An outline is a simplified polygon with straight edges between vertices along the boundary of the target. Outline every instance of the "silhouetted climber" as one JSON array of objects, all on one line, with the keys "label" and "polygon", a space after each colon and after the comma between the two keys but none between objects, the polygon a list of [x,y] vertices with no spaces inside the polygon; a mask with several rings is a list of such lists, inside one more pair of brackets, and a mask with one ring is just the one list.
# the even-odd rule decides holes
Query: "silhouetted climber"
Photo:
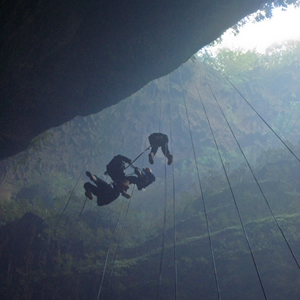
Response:
[{"label": "silhouetted climber", "polygon": [[163,153],[166,157],[168,160],[168,165],[170,165],[172,163],[173,159],[173,157],[168,148],[168,137],[166,134],[160,133],[153,133],[148,137],[151,148],[149,155],[149,163],[153,165],[154,161],[153,159],[159,147],[161,147]]},{"label": "silhouetted climber", "polygon": [[125,163],[131,164],[131,160],[128,158],[124,156],[119,154],[120,155],[114,156],[114,157],[109,163],[106,167],[106,172],[103,174],[108,175],[109,175],[113,181],[117,183],[125,178],[125,171],[124,173],[125,167]]},{"label": "silhouetted climber", "polygon": [[129,181],[130,184],[134,184],[137,186],[138,190],[145,188],[155,181],[155,177],[150,168],[143,168],[142,170],[137,167],[135,167],[135,174],[138,176],[128,176],[126,177]]},{"label": "silhouetted climber", "polygon": [[87,182],[84,184],[85,192],[85,196],[91,200],[93,199],[92,194],[96,196],[97,198],[97,203],[100,207],[101,206],[109,204],[115,200],[119,197],[120,193],[129,200],[130,196],[130,195],[126,193],[129,187],[129,180],[123,179],[125,180],[122,180],[117,183],[113,182],[109,184],[99,178],[95,175],[92,175],[88,170],[86,173],[90,180],[96,184],[96,186],[90,183],[91,182]]}]

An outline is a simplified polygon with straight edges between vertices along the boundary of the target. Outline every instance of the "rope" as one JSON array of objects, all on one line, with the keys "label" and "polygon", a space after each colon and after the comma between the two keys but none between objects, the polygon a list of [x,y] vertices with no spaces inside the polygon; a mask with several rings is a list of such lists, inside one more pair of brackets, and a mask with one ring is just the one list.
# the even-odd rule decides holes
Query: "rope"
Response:
[{"label": "rope", "polygon": [[[36,270],[38,265],[39,265],[41,257],[46,248],[49,244],[50,240],[50,235],[49,233],[48,239],[44,246],[40,252],[38,259],[35,265],[34,266],[30,276],[24,288],[18,298],[18,300],[21,299],[28,286],[31,281]],[[79,176],[71,193],[67,201],[63,210],[54,226],[53,231],[55,232],[56,229],[62,217],[62,216],[65,212],[70,202],[71,198],[72,197],[76,187],[82,174],[83,170],[82,170]]]},{"label": "rope", "polygon": [[[157,284],[157,288],[156,299],[159,299],[161,282],[162,282],[162,277],[163,261],[165,246],[166,226],[167,205],[167,162],[166,157],[164,152],[165,159],[163,160],[165,161],[164,168],[165,189],[164,205],[163,224],[163,228],[162,241],[160,258],[159,271],[159,278]],[[159,133],[161,133],[161,125],[162,105],[162,98],[160,98],[160,105],[159,124]],[[166,144],[165,147],[166,149]]]},{"label": "rope", "polygon": [[[183,84],[180,69],[179,67],[179,73],[181,85],[182,95],[186,113],[189,129],[190,136],[193,152],[197,173],[198,181],[201,194],[203,208],[206,222],[206,226],[209,242],[212,260],[213,267],[216,286],[218,295],[218,299],[220,300],[221,298],[219,283],[218,278],[216,265],[214,253],[209,225],[207,212],[202,185],[200,177],[200,174],[196,157],[196,155],[193,137],[192,135],[190,122],[187,108],[186,101],[183,91]],[[198,94],[200,98],[202,104],[202,100],[199,94]]]},{"label": "rope", "polygon": [[[89,155],[89,156],[87,159],[87,160],[83,166],[82,170],[78,178],[70,195],[66,204],[55,225],[53,230],[55,231],[59,223],[69,204],[74,192],[76,187],[83,172],[84,167],[86,166],[91,156],[91,151]],[[40,261],[41,256],[44,251],[49,243],[50,239],[50,235],[47,242],[44,246],[39,255],[38,260],[34,267],[30,277],[25,286],[18,299],[21,299],[24,293],[32,279],[35,271]],[[85,201],[81,210],[78,217],[77,222],[78,222],[84,209],[86,204],[87,198],[85,198]],[[128,110],[128,112],[130,111],[132,107],[133,101],[132,101]],[[56,289],[55,287],[55,291],[53,297],[55,298]],[[93,144],[94,144],[97,138],[98,137],[96,137]]]},{"label": "rope", "polygon": [[[123,198],[122,204],[120,208],[117,220],[112,233],[109,243],[106,253],[104,264],[104,269],[103,267],[102,275],[99,287],[97,298],[97,300],[100,298],[101,290],[103,285],[106,269],[109,255],[111,248],[112,242],[115,236],[117,225],[118,227],[120,217],[122,212],[122,209],[124,204],[124,200]],[[131,111],[133,103],[136,98],[137,97],[133,98],[127,110],[126,115]],[[123,148],[123,150],[124,152],[127,147],[127,142],[125,142]],[[118,151],[115,151],[115,155],[117,152]]]},{"label": "rope", "polygon": [[[103,272],[102,271],[102,276],[101,280],[97,297],[97,300],[99,300],[101,293],[101,291],[103,284],[106,270],[108,258],[112,242],[113,239],[115,235],[117,226],[119,223],[119,221],[121,214],[124,202],[124,200],[123,200],[119,215],[114,229],[110,240],[106,255]],[[123,227],[118,241],[117,247],[113,260],[113,264],[107,288],[104,295],[104,299],[106,297],[106,293],[110,283],[111,275],[112,277],[113,268],[116,256],[120,239],[121,235],[122,237]],[[148,147],[147,149],[143,151],[140,155],[127,166],[124,170],[128,168],[129,166],[133,166],[133,164],[144,152],[148,150]],[[129,113],[132,107],[133,101],[132,99],[132,102],[128,111],[127,110],[127,114]],[[126,217],[128,212],[131,199],[130,199],[126,214]],[[127,142],[126,142],[123,148],[124,152],[127,146]],[[131,196],[131,198],[133,194],[133,190]],[[124,227],[124,222],[123,225]]]},{"label": "rope", "polygon": [[229,79],[226,75],[227,74],[223,74],[223,75],[231,85],[244,100],[251,108],[259,117],[265,124],[275,135],[281,142],[289,151],[300,163],[300,160],[296,155],[289,147],[280,137],[272,128],[264,119],[257,111],[247,100],[235,86]]},{"label": "rope", "polygon": [[[85,207],[87,201],[87,197],[85,197],[85,200],[81,210],[76,221],[76,223],[78,223],[82,213]],[[52,298],[53,300],[55,299],[58,286],[58,281],[57,281],[54,291],[54,293]],[[66,253],[68,253],[70,248],[70,243],[69,241],[68,246],[66,250]],[[72,230],[68,235],[70,236],[73,232],[75,227],[73,225]],[[65,280],[66,279],[64,279],[63,284]]]},{"label": "rope", "polygon": [[298,267],[299,269],[300,267],[300,266],[298,262],[284,233],[277,220],[263,191],[255,175],[253,170],[240,145],[225,115],[224,112],[221,107],[209,83],[208,82],[206,77],[205,76],[206,83],[207,83],[214,98],[226,122],[238,146],[250,170],[257,185],[259,189],[274,220],[286,243],[292,256],[296,263]]},{"label": "rope", "polygon": [[239,209],[235,198],[229,178],[222,158],[216,139],[212,128],[209,119],[203,102],[198,89],[196,85],[195,85],[197,92],[203,108],[207,121],[209,125],[212,136],[222,165],[223,170],[227,180],[231,193],[237,212],[241,225],[247,244],[256,271],[263,294],[265,299],[268,299],[266,293],[265,294],[265,289],[261,279],[260,273],[255,259],[253,253],[247,234],[243,221],[241,217]]},{"label": "rope", "polygon": [[[136,157],[124,170],[125,170],[130,167],[130,166],[134,168],[134,167],[133,163],[139,158],[148,150],[151,148],[151,145],[149,146]],[[153,101],[155,96],[156,90],[156,85],[154,81],[154,88],[153,92],[152,99]]]},{"label": "rope", "polygon": [[83,212],[87,201],[87,197],[86,196],[85,201],[79,214],[78,218],[76,222],[78,223],[82,213]]},{"label": "rope", "polygon": [[159,134],[161,131],[161,122],[162,116],[161,118],[162,114],[162,97],[160,97],[160,103],[159,108],[160,106],[159,113]]},{"label": "rope", "polygon": [[[73,193],[76,187],[81,176],[83,171],[87,164],[91,156],[91,151],[90,153],[85,164],[83,166],[82,170],[80,174],[72,192]],[[87,197],[86,196],[85,201],[80,212],[76,222],[78,223],[81,216],[83,212],[87,201]],[[56,296],[57,285],[56,285],[53,297],[54,300]],[[96,140],[97,140],[98,136],[96,136],[92,144],[95,144]],[[129,112],[130,111],[132,104],[132,102],[129,108]],[[106,128],[108,123],[106,123],[104,128]],[[66,205],[64,210],[66,209],[67,205]],[[69,248],[70,244],[69,244],[67,249]],[[68,252],[67,250],[66,252]]]},{"label": "rope", "polygon": [[[107,287],[104,295],[104,299],[106,299],[107,292],[109,288],[112,276],[115,263],[117,254],[119,249],[120,240],[122,236],[122,235],[125,225],[131,202],[134,190],[134,188],[133,188],[129,202],[127,208],[126,212],[122,226],[120,235],[119,236],[118,243],[117,241],[117,246],[113,260],[113,264],[111,270]],[[99,299],[100,295],[100,289],[99,292],[97,300]],[[104,275],[104,272],[103,273]]]},{"label": "rope", "polygon": [[119,214],[117,220],[117,221],[113,230],[113,232],[111,236],[106,254],[102,276],[101,280],[97,297],[97,300],[100,298],[101,291],[104,279],[106,269],[107,265],[108,258],[112,243],[112,241],[114,237],[116,230],[117,226],[119,223],[119,221],[121,214],[124,202],[124,200],[123,198],[122,204],[120,208]]},{"label": "rope", "polygon": [[[175,187],[175,179],[174,164],[172,164],[172,179],[173,187],[172,191],[173,199],[173,226],[174,230],[173,239],[173,245],[174,267],[175,281],[174,283],[175,295],[174,299],[177,300],[177,283],[178,279],[177,264],[176,245],[176,214]],[[172,139],[172,135],[171,108],[169,80],[169,75],[168,77],[168,88],[169,108],[169,112],[170,132],[170,144],[171,152],[173,149]]]},{"label": "rope", "polygon": [[158,282],[157,289],[156,299],[159,299],[159,295],[160,287],[162,279],[162,271],[163,261],[163,257],[165,246],[166,225],[166,221],[167,203],[167,172],[166,167],[167,163],[166,158],[165,156],[164,174],[165,180],[165,197],[164,206],[163,225],[164,225],[163,230],[162,242],[161,251],[160,261],[159,274],[159,278]]},{"label": "rope", "polygon": [[125,170],[129,167],[131,166],[134,167],[133,164],[137,159],[141,156],[148,150],[152,147],[150,146],[148,147],[135,158],[124,170]]}]

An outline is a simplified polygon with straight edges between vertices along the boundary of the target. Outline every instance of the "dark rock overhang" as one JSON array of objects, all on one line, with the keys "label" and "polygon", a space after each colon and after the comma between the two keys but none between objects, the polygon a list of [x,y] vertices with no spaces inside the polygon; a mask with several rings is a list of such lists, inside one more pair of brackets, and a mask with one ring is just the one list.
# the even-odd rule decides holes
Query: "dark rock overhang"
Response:
[{"label": "dark rock overhang", "polygon": [[26,149],[32,138],[52,127],[60,125],[79,115],[84,116],[98,112],[131,95],[152,80],[165,75],[177,68],[201,48],[216,39],[228,28],[237,23],[240,19],[262,7],[266,0],[154,0],[150,1],[122,0],[76,0],[62,1],[58,0],[46,1],[19,0],[21,1],[7,1],[2,5],[0,14],[1,34],[1,78],[0,85],[1,91],[0,114],[0,159],[6,158]]}]

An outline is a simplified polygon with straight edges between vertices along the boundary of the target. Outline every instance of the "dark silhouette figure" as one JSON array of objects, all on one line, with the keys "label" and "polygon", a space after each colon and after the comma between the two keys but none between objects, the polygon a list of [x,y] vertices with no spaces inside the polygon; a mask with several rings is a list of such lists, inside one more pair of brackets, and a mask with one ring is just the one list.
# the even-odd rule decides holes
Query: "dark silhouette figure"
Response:
[{"label": "dark silhouette figure", "polygon": [[143,168],[142,170],[136,167],[135,168],[135,174],[138,176],[127,176],[126,178],[128,179],[130,184],[134,184],[136,185],[138,190],[145,188],[155,181],[155,177],[150,168]]},{"label": "dark silhouette figure", "polygon": [[114,182],[116,182],[116,183],[125,179],[125,171],[124,173],[125,167],[125,163],[130,164],[131,164],[131,160],[128,158],[124,156],[119,154],[120,155],[114,156],[114,157],[109,163],[106,167],[106,172],[103,174],[108,175],[109,175]]},{"label": "dark silhouette figure", "polygon": [[99,178],[95,175],[93,175],[88,171],[87,170],[86,174],[95,185],[94,185],[89,182],[84,183],[85,193],[86,197],[90,199],[91,200],[93,199],[92,194],[96,196],[97,198],[97,203],[100,207],[101,206],[109,204],[118,198],[120,194],[121,194],[128,199],[131,197],[125,192],[128,190],[129,186],[129,180],[123,179],[125,180],[120,181],[117,183],[113,182],[109,184]]},{"label": "dark silhouette figure", "polygon": [[173,160],[173,156],[170,152],[168,148],[168,137],[166,134],[160,133],[153,133],[148,137],[151,148],[149,155],[149,163],[152,164],[154,163],[154,157],[159,147],[161,147],[163,153],[168,160],[168,165],[170,165],[171,164]]}]

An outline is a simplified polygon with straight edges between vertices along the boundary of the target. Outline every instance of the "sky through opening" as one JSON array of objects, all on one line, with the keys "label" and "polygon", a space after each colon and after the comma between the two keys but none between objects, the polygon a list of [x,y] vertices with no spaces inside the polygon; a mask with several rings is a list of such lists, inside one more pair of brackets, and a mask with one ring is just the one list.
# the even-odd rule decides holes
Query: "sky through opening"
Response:
[{"label": "sky through opening", "polygon": [[275,8],[273,11],[273,17],[264,21],[258,22],[251,20],[240,29],[240,33],[235,37],[233,29],[228,29],[222,36],[222,42],[213,47],[208,46],[209,50],[216,53],[219,48],[228,48],[232,50],[240,50],[244,51],[253,50],[260,53],[264,53],[267,48],[273,44],[280,44],[287,40],[300,40],[300,7],[296,8],[290,4],[286,10],[282,10],[282,8]]}]

